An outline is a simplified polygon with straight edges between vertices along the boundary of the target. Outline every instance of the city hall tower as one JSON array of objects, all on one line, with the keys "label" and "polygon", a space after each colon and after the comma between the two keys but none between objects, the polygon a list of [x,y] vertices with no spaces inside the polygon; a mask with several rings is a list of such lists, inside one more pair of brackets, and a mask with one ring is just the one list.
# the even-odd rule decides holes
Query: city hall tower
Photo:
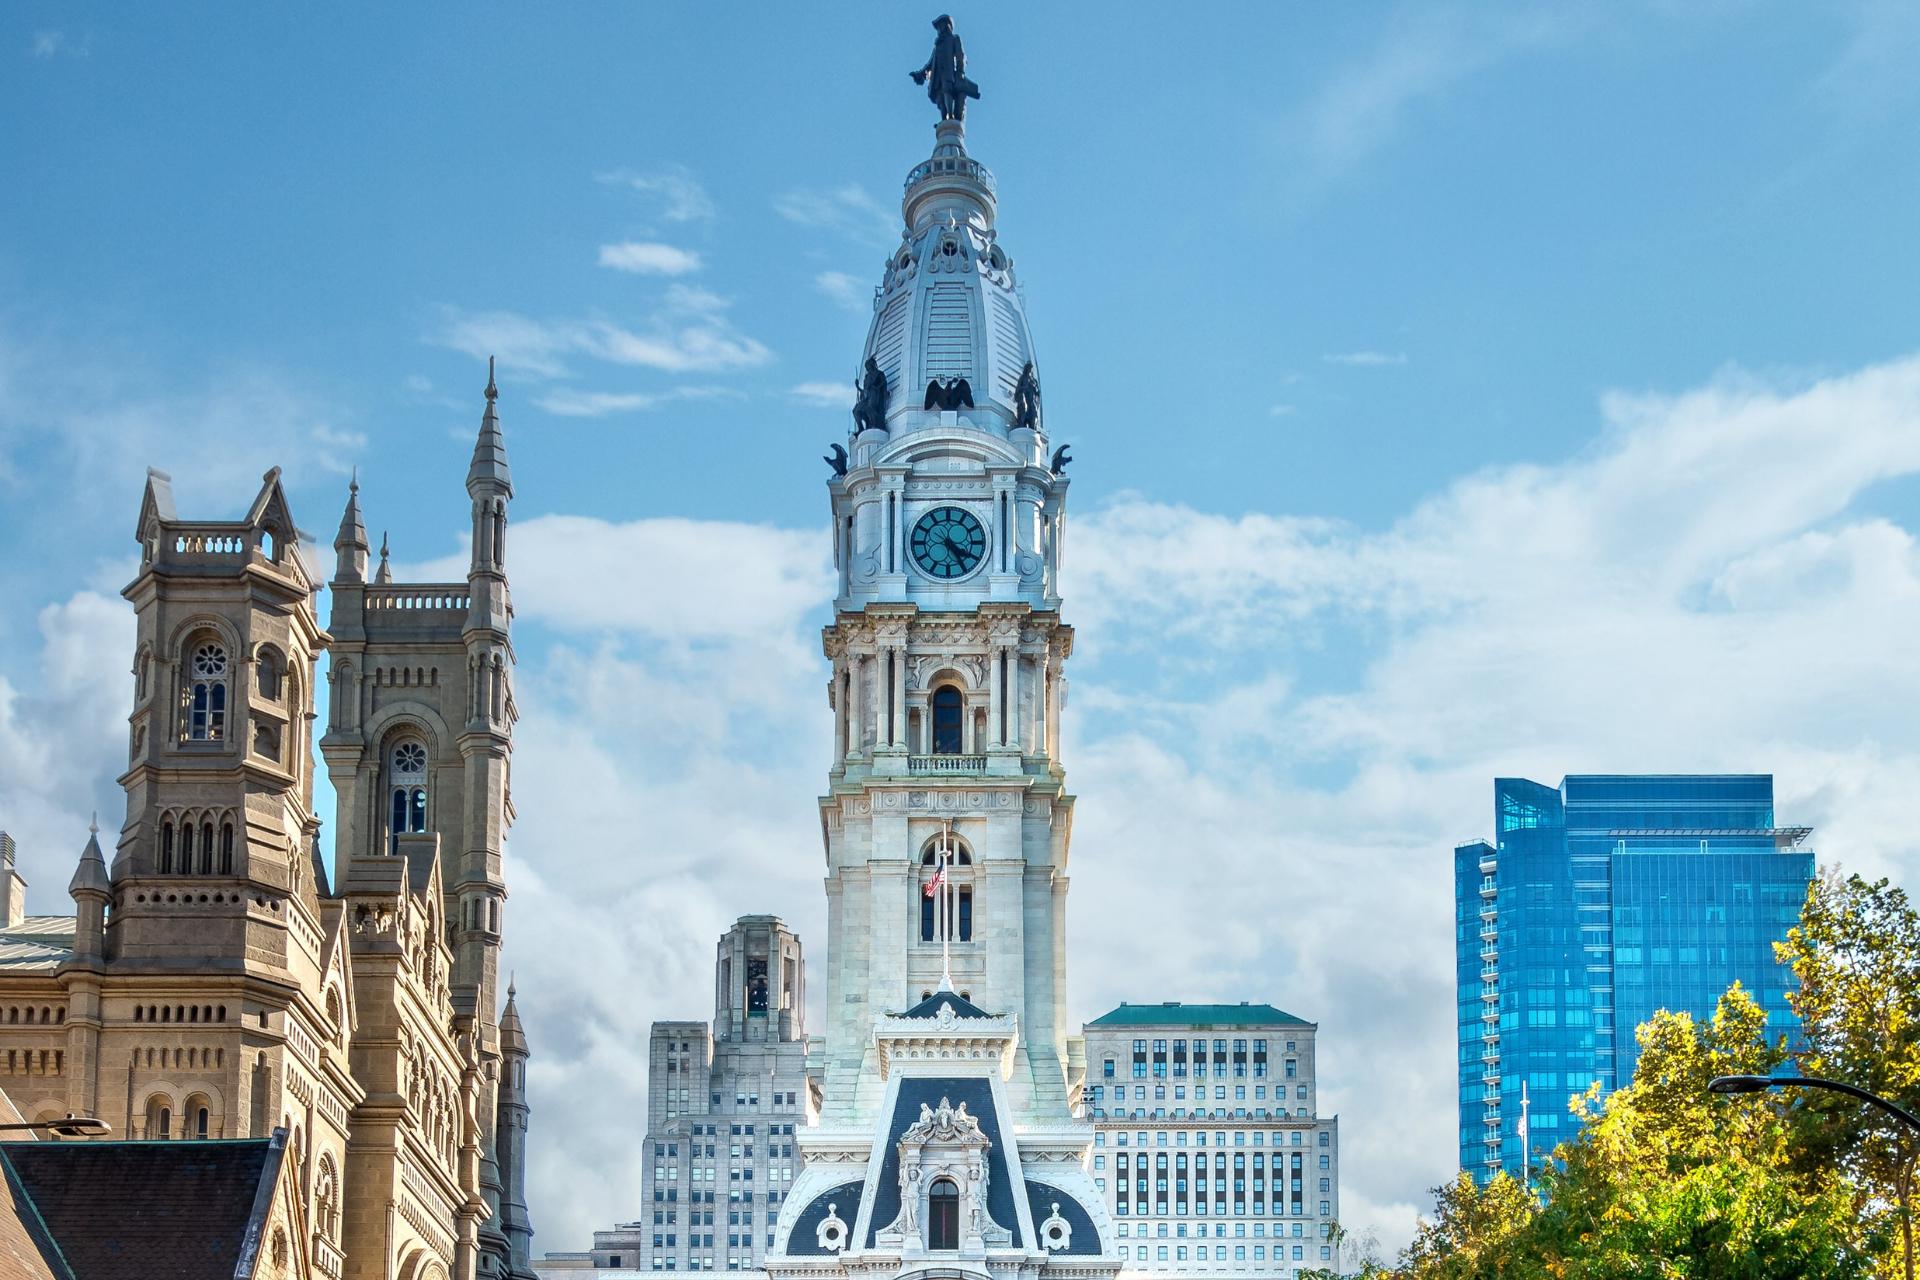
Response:
[{"label": "city hall tower", "polygon": [[807,1162],[781,1212],[767,1267],[772,1275],[820,1275],[823,1262],[867,1275],[1112,1275],[1120,1266],[1106,1212],[1083,1164],[1092,1130],[1071,1116],[1064,963],[1068,852],[1073,808],[1058,754],[1071,630],[1060,618],[1059,580],[1068,460],[1050,432],[1014,262],[998,237],[994,177],[967,152],[960,113],[973,89],[952,24],[942,18],[924,79],[943,114],[932,153],[906,176],[901,242],[885,262],[860,363],[850,439],[834,448],[829,486],[837,583],[834,620],[824,633],[835,733],[827,794],[820,799],[829,926],[822,1112],[799,1142]]}]

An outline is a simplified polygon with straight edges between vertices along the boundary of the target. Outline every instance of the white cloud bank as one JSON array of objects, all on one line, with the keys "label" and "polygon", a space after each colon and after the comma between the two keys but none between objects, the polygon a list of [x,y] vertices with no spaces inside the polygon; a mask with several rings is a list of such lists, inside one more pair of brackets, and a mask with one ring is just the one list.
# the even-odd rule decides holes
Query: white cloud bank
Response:
[{"label": "white cloud bank", "polygon": [[[1076,1021],[1126,999],[1266,999],[1321,1024],[1322,1109],[1341,1116],[1347,1222],[1397,1245],[1455,1162],[1450,850],[1456,838],[1488,833],[1491,777],[1603,770],[1767,770],[1777,774],[1782,821],[1812,823],[1823,859],[1920,882],[1909,798],[1920,786],[1919,554],[1912,529],[1863,504],[1861,495],[1920,470],[1920,357],[1789,387],[1729,374],[1682,396],[1612,395],[1591,447],[1559,465],[1501,467],[1447,483],[1384,530],[1262,513],[1228,516],[1127,496],[1077,515],[1067,549],[1066,610],[1078,633],[1064,762],[1077,795],[1070,959]],[[818,811],[830,730],[817,630],[830,586],[823,532],[693,520],[604,521],[548,516],[517,527],[512,556],[522,655],[507,940],[533,1045],[532,1205],[540,1250],[584,1247],[591,1231],[642,1212],[638,1146],[649,1022],[709,1015],[713,938],[739,913],[772,910],[800,929],[819,974],[826,946]],[[0,813],[29,812],[51,847],[27,849],[37,887],[64,883],[93,792],[109,788],[122,746],[126,635],[110,601],[78,597],[41,615],[42,658],[0,675]]]}]

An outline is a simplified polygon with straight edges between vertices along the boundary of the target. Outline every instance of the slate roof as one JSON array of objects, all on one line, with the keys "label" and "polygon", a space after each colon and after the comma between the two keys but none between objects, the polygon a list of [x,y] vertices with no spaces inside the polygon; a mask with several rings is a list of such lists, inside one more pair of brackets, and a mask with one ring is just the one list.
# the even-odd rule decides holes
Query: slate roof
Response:
[{"label": "slate roof", "polygon": [[76,925],[75,916],[29,915],[18,925],[10,928],[0,927],[0,971],[50,970],[71,957]]},{"label": "slate roof", "polygon": [[9,1239],[31,1238],[38,1247],[43,1271],[25,1273],[59,1280],[229,1280],[260,1246],[284,1154],[284,1130],[272,1138],[224,1141],[64,1142],[11,1142],[0,1144],[0,1164],[12,1204],[0,1206],[0,1262],[6,1262]]},{"label": "slate roof", "polygon": [[937,1019],[942,1005],[950,1005],[956,1017],[963,1018],[989,1018],[993,1016],[952,991],[941,991],[920,1002],[899,1016],[909,1018]]},{"label": "slate roof", "polygon": [[1199,1025],[1210,1026],[1253,1026],[1279,1024],[1316,1025],[1268,1004],[1192,1004],[1170,1001],[1157,1004],[1124,1004],[1085,1025],[1092,1027]]}]

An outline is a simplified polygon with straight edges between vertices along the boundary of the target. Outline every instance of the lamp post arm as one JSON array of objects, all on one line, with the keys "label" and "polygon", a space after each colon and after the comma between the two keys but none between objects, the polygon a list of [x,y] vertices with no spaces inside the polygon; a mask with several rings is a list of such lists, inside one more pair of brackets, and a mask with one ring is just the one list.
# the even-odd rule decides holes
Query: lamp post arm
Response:
[{"label": "lamp post arm", "polygon": [[1885,1098],[1847,1083],[1823,1078],[1799,1076],[1770,1076],[1770,1085],[1795,1085],[1828,1090],[1845,1094],[1882,1110],[1920,1134],[1920,1117]]}]

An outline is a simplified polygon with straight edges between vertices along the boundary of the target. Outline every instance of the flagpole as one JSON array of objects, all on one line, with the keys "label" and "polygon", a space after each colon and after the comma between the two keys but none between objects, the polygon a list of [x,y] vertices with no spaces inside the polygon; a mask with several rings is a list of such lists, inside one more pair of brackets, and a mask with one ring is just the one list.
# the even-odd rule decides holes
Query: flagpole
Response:
[{"label": "flagpole", "polygon": [[943,822],[943,835],[938,860],[938,869],[941,879],[939,900],[943,974],[940,989],[949,992],[953,990],[950,959],[951,922],[951,877],[949,869],[951,857],[951,820]]},{"label": "flagpole", "polygon": [[1527,1082],[1522,1080],[1520,1137],[1522,1143],[1523,1165],[1523,1188],[1530,1192],[1530,1130],[1528,1118],[1529,1103],[1528,1099]]}]

